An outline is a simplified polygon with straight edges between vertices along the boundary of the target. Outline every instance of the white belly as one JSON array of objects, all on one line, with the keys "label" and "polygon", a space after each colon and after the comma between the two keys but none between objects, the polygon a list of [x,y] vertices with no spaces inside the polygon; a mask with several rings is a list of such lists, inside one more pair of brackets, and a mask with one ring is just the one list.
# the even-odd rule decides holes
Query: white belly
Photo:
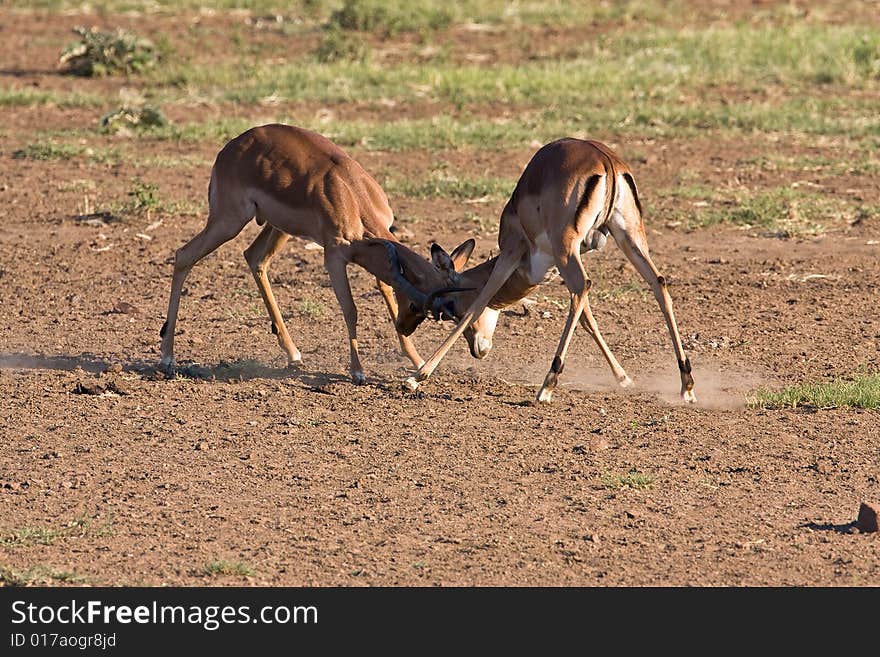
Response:
[{"label": "white belly", "polygon": [[550,272],[555,269],[556,261],[552,254],[549,240],[546,233],[542,233],[536,241],[535,248],[529,253],[528,272],[528,279],[531,284],[536,285],[545,282],[550,279],[555,272]]}]

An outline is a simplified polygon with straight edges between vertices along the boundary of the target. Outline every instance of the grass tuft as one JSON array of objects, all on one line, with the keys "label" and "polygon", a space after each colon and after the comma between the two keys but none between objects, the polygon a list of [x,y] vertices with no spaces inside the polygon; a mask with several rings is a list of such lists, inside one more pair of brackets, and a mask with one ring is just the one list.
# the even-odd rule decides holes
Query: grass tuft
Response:
[{"label": "grass tuft", "polygon": [[233,576],[250,577],[256,574],[255,568],[244,562],[233,562],[225,560],[219,560],[215,559],[207,562],[204,567],[203,571],[206,576]]},{"label": "grass tuft", "polygon": [[764,408],[785,408],[808,407],[823,409],[836,408],[851,408],[874,409],[880,408],[880,374],[859,375],[852,379],[838,379],[828,382],[812,384],[800,384],[788,387],[780,391],[759,390],[748,400],[749,406]]},{"label": "grass tuft", "polygon": [[604,487],[615,490],[619,490],[623,488],[631,488],[641,490],[649,488],[654,483],[654,476],[641,473],[634,469],[625,474],[612,474],[610,473],[603,475],[601,482]]},{"label": "grass tuft", "polygon": [[427,0],[409,0],[409,2],[390,2],[386,0],[344,0],[343,6],[331,14],[328,24],[344,29],[376,33],[387,37],[401,32],[429,32],[447,27],[453,22],[454,16],[450,8],[444,3],[438,3]]},{"label": "grass tuft", "polygon": [[300,303],[298,307],[300,314],[310,319],[315,320],[323,317],[326,312],[326,307],[323,303],[309,300],[305,300]]},{"label": "grass tuft", "polygon": [[0,565],[0,586],[19,587],[42,585],[50,585],[58,583],[79,584],[86,583],[86,578],[70,571],[56,570],[46,566],[39,565],[23,571],[4,565]]}]

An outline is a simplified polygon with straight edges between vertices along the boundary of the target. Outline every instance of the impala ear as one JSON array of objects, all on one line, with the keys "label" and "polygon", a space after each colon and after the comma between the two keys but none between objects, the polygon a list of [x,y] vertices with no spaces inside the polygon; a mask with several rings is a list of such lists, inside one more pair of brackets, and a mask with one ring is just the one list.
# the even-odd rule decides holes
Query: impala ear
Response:
[{"label": "impala ear", "polygon": [[452,258],[438,244],[435,243],[431,245],[431,258],[434,265],[442,271],[450,274],[455,272],[455,266]]},{"label": "impala ear", "polygon": [[453,250],[450,257],[456,271],[461,271],[469,259],[475,247],[475,240],[472,237],[461,244]]}]

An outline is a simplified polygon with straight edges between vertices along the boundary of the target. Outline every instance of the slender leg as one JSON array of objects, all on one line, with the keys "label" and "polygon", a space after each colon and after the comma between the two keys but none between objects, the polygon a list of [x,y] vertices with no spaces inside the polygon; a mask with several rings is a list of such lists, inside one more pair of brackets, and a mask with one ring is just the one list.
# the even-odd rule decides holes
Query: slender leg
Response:
[{"label": "slender leg", "polygon": [[215,250],[221,245],[235,237],[248,221],[227,221],[209,216],[206,227],[198,234],[176,252],[173,277],[167,316],[160,333],[162,338],[160,367],[170,376],[174,373],[173,343],[180,300],[184,283],[192,267],[201,259]]},{"label": "slender leg", "polygon": [[[396,332],[398,312],[398,306],[391,287],[377,278],[376,280],[377,286],[383,297],[387,306],[391,319]],[[406,356],[410,359],[416,369],[420,368],[424,363],[415,346],[410,338],[398,332],[397,333],[401,349]]]},{"label": "slender leg", "polygon": [[626,217],[624,225],[612,221],[611,230],[614,238],[626,256],[651,288],[664,316],[671,337],[681,376],[681,396],[685,402],[692,403],[697,400],[693,391],[694,381],[691,371],[691,364],[684,351],[673,311],[672,300],[668,292],[665,278],[659,272],[650,257],[646,240],[640,219],[636,217]]},{"label": "slender leg", "polygon": [[590,334],[600,349],[603,355],[611,368],[614,375],[621,387],[628,387],[633,383],[623,368],[610,350],[599,331],[595,318],[592,313],[588,299],[585,299],[583,311],[580,317],[581,326]]},{"label": "slender leg", "polygon": [[325,267],[329,274],[332,286],[343,313],[349,335],[350,355],[350,374],[353,382],[357,385],[362,385],[366,383],[359,357],[356,330],[358,316],[347,275],[346,269],[347,263],[343,258],[334,255],[325,249]]},{"label": "slender leg", "polygon": [[409,377],[404,384],[411,390],[417,389],[418,383],[429,378],[449,349],[475,318],[479,316],[494,296],[518,267],[527,247],[518,246],[513,249],[501,254],[495,264],[492,272],[483,289],[460,320],[457,326],[430,358],[422,366],[418,371],[415,377]]},{"label": "slender leg", "polygon": [[587,302],[587,293],[592,283],[587,279],[581,262],[578,256],[569,254],[560,259],[557,264],[560,272],[570,292],[570,311],[564,327],[554,359],[536,398],[537,402],[549,403],[552,398],[552,393],[557,384],[559,374],[563,371],[567,352],[576,327]]},{"label": "slender leg", "polygon": [[292,341],[278,306],[267,275],[268,267],[271,260],[283,247],[289,239],[289,235],[267,224],[253,242],[244,253],[270,317],[272,333],[276,335],[279,344],[287,356],[288,367],[302,360],[301,353]]}]

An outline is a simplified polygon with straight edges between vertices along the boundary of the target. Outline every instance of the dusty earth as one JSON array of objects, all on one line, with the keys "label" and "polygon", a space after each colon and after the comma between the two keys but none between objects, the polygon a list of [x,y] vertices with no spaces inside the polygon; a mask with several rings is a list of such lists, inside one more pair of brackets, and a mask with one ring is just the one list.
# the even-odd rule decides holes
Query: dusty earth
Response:
[{"label": "dusty earth", "polygon": [[[202,216],[162,213],[93,224],[78,220],[87,195],[93,205],[123,196],[135,176],[159,184],[164,196],[204,205],[211,160],[222,143],[187,145],[95,135],[88,143],[178,159],[168,167],[131,160],[102,166],[79,159],[38,161],[12,157],[46,128],[93,129],[97,109],[0,108],[0,566],[19,572],[43,572],[34,583],[341,585],[880,585],[878,537],[852,527],[861,500],[880,499],[880,413],[847,409],[769,410],[745,406],[751,391],[878,369],[880,228],[875,220],[832,222],[821,236],[785,239],[725,226],[688,232],[656,217],[684,213],[689,200],[658,196],[685,163],[713,187],[777,185],[787,174],[742,165],[767,145],[759,138],[635,140],[624,134],[602,136],[632,162],[643,192],[653,256],[667,277],[694,370],[699,404],[686,407],[677,401],[678,372],[659,309],[614,245],[586,259],[596,290],[592,304],[605,337],[637,385],[619,390],[592,342],[578,332],[553,405],[529,404],[549,365],[566,313],[567,295],[558,281],[539,289],[528,312],[518,305],[502,315],[492,356],[474,362],[462,341],[418,394],[400,389],[407,372],[382,303],[365,271],[349,270],[360,310],[359,334],[369,385],[349,384],[344,326],[318,252],[293,240],[270,274],[292,335],[305,356],[302,369],[287,370],[241,252],[258,230],[255,225],[195,268],[187,284],[175,348],[183,375],[168,381],[155,372],[174,250],[202,228]],[[481,259],[495,247],[494,227],[479,231],[461,202],[391,198],[412,246],[425,254],[432,239],[450,247],[475,233]],[[533,150],[525,148],[501,153],[351,152],[378,177],[427,170],[440,158],[470,173],[517,176]],[[32,58],[21,55],[22,42],[0,39],[3,82],[59,89],[115,83],[71,80],[51,71],[57,51],[36,41]],[[858,172],[841,176],[805,171],[796,175],[837,198],[852,194],[877,203],[877,181]],[[14,14],[18,39],[43,29],[63,34],[71,21]],[[835,153],[839,146],[791,142],[776,143],[774,152],[794,156]],[[450,327],[432,324],[419,330],[417,344],[426,356]],[[209,577],[204,566],[214,560],[247,564],[248,574]],[[633,471],[648,482],[644,489],[617,485]],[[498,216],[501,201],[477,208],[486,217]],[[376,108],[348,108],[349,116]]]}]

